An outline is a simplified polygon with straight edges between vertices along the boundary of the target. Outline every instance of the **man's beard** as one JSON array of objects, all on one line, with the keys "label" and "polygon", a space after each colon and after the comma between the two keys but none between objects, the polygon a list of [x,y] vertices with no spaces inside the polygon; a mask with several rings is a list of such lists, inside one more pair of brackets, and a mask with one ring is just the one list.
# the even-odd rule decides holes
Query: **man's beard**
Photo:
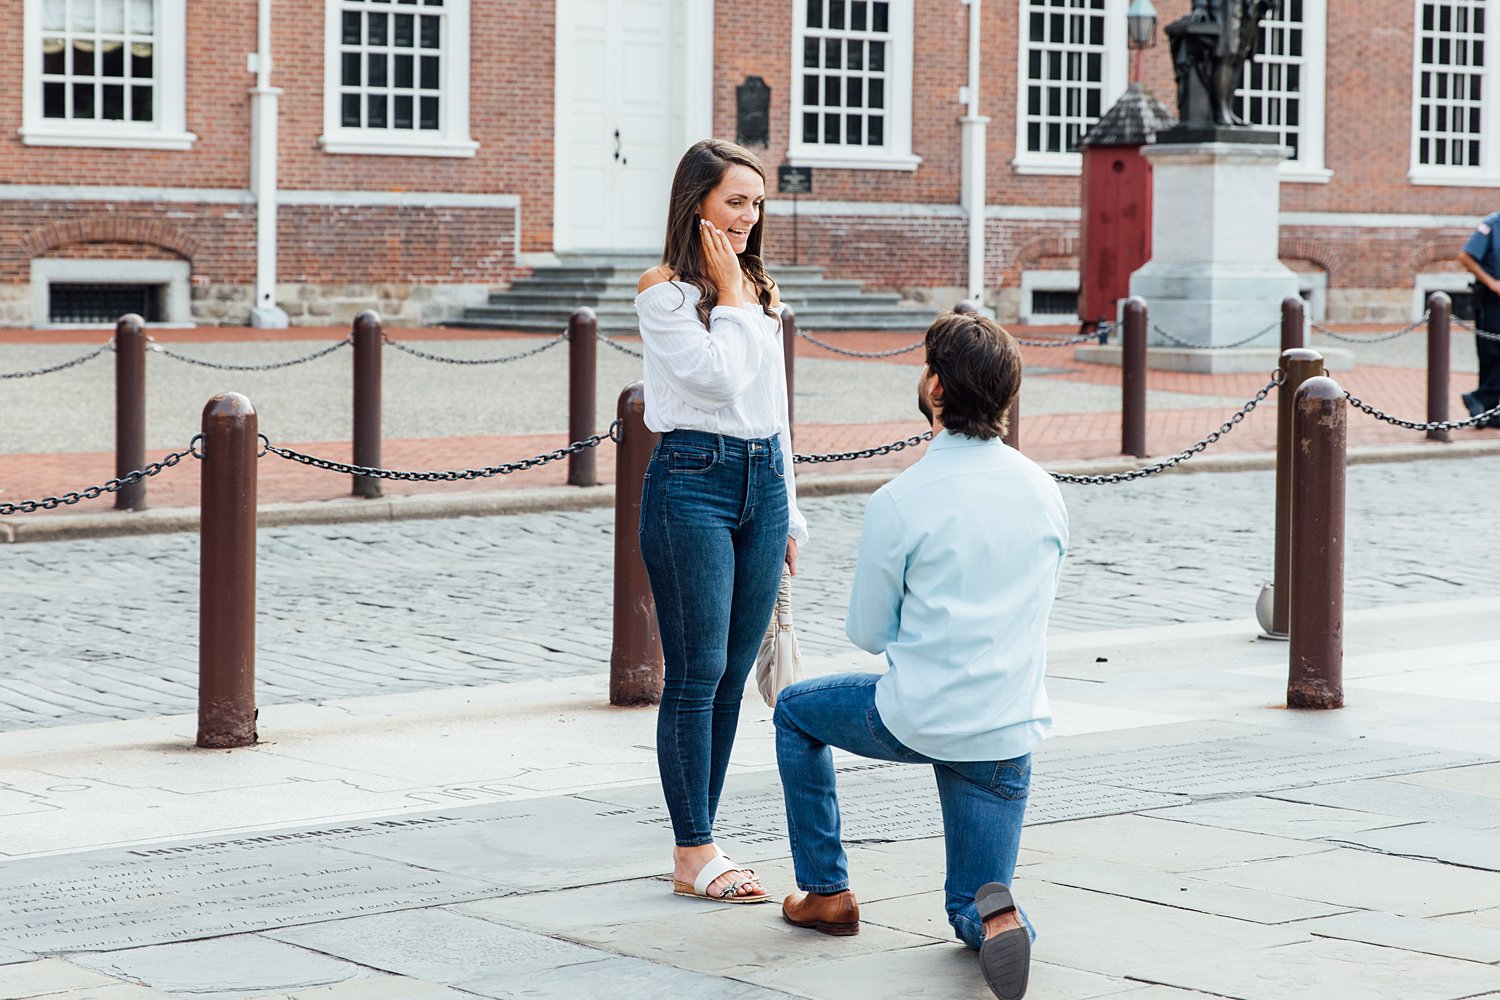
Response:
[{"label": "man's beard", "polygon": [[923,386],[919,383],[917,397],[917,402],[919,410],[927,421],[930,427],[933,426],[934,412],[923,390]]}]

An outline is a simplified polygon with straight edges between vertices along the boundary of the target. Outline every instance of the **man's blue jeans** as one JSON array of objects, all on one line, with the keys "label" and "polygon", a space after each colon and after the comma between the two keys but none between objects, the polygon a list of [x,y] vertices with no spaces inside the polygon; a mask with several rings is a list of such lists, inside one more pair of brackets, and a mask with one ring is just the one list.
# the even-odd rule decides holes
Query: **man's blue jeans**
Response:
[{"label": "man's blue jeans", "polygon": [[[834,893],[849,888],[846,855],[842,845],[831,746],[869,758],[934,767],[944,821],[947,867],[945,886],[947,915],[958,939],[978,950],[984,934],[974,901],[976,890],[989,881],[1012,883],[1030,780],[1030,755],[1003,761],[959,762],[931,759],[903,745],[883,724],[875,704],[876,674],[842,674],[799,682],[781,691],[775,708],[776,746],[797,885],[806,892]],[[1021,916],[1033,937],[1030,922]]]},{"label": "man's blue jeans", "polygon": [[751,440],[697,431],[671,431],[662,436],[649,464],[643,487],[639,540],[655,601],[665,663],[665,681],[658,715],[657,736],[658,767],[677,846],[686,847],[711,843],[713,822],[731,755],[745,683],[772,614],[787,547],[789,516],[784,462],[777,438]]}]

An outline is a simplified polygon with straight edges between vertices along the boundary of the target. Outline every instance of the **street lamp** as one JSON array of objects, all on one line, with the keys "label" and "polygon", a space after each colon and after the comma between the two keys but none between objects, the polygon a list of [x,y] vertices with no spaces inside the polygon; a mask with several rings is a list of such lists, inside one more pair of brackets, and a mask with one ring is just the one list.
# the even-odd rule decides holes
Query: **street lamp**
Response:
[{"label": "street lamp", "polygon": [[1133,69],[1133,82],[1140,82],[1141,51],[1145,48],[1154,47],[1157,23],[1157,12],[1150,0],[1132,0],[1126,14],[1128,27],[1128,46],[1135,54]]}]

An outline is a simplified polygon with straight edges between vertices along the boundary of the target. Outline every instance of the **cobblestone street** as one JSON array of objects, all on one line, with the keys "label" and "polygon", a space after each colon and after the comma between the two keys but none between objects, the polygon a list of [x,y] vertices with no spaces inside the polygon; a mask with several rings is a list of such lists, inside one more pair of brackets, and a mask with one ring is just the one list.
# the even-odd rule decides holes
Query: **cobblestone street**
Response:
[{"label": "cobblestone street", "polygon": [[[584,674],[607,674],[610,626],[612,513],[603,509],[505,517],[283,528],[260,533],[258,680],[262,705]],[[9,606],[0,629],[0,729],[188,712],[196,707],[198,536],[181,534],[5,546],[0,553]],[[1064,486],[1074,536],[1052,625],[1056,632],[1072,632],[1251,617],[1260,585],[1271,573],[1272,474],[1166,475],[1119,486]],[[1352,466],[1349,479],[1347,605],[1350,609],[1496,594],[1500,573],[1477,538],[1476,498],[1500,492],[1500,458]],[[795,588],[799,636],[809,656],[847,650],[842,621],[865,497],[849,496],[804,501],[813,534]]]}]

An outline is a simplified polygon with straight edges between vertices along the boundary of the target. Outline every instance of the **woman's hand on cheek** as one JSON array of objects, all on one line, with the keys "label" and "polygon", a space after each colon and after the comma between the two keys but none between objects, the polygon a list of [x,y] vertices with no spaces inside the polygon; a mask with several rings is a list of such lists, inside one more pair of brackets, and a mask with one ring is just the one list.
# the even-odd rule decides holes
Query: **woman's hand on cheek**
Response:
[{"label": "woman's hand on cheek", "polygon": [[742,305],[742,273],[739,260],[729,243],[728,237],[707,220],[700,220],[700,233],[705,264],[709,279],[717,288],[720,305]]}]

